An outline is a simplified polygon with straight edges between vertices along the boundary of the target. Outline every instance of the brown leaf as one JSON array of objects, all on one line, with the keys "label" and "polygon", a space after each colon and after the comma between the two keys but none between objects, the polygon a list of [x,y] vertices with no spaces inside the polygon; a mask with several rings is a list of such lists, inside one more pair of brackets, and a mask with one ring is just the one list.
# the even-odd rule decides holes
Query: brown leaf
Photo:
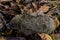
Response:
[{"label": "brown leaf", "polygon": [[52,40],[52,39],[48,34],[42,33],[40,34],[39,32],[38,34],[42,39],[43,40]]},{"label": "brown leaf", "polygon": [[47,12],[49,10],[49,6],[45,5],[43,6],[41,6],[40,11],[41,12]]}]

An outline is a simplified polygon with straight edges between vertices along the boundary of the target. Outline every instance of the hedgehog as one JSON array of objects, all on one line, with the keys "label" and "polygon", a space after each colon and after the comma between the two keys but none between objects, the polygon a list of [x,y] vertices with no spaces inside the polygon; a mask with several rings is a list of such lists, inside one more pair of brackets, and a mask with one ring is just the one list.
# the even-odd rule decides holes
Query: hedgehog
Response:
[{"label": "hedgehog", "polygon": [[[54,27],[54,20],[48,16],[44,14],[40,14],[39,15],[37,14],[36,16],[35,13],[32,15],[31,14],[20,14],[20,15],[17,15],[13,18],[12,19],[9,24],[10,24],[10,26],[12,26],[11,28],[13,29],[16,29],[18,32],[25,34],[25,35],[29,35],[34,33],[37,33],[40,32],[40,33],[47,33],[47,34],[50,34],[54,30],[55,27]],[[34,16],[35,15],[35,16]]]}]

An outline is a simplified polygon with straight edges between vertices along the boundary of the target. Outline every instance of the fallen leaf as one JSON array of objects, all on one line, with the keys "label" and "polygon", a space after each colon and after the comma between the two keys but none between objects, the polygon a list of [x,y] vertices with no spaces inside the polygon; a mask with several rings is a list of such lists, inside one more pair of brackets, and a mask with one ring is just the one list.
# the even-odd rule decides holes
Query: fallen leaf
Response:
[{"label": "fallen leaf", "polygon": [[40,12],[47,12],[48,11],[50,7],[46,5],[43,5],[42,7],[41,5]]},{"label": "fallen leaf", "polygon": [[42,33],[40,34],[39,32],[38,34],[42,39],[43,40],[52,40],[52,39],[48,34]]}]

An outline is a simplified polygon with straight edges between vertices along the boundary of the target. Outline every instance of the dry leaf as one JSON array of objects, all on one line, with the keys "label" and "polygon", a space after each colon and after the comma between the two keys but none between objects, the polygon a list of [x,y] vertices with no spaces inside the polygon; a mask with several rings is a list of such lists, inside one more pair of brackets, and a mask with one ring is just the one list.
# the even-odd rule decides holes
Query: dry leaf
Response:
[{"label": "dry leaf", "polygon": [[42,6],[41,5],[40,12],[47,12],[48,11],[50,7],[46,5]]},{"label": "dry leaf", "polygon": [[50,11],[46,14],[50,17],[52,17],[53,11]]},{"label": "dry leaf", "polygon": [[52,39],[48,34],[42,33],[40,34],[39,32],[38,34],[42,39],[43,40],[52,40]]},{"label": "dry leaf", "polygon": [[59,21],[56,17],[54,20],[55,24],[54,23],[55,26],[55,30],[59,25]]}]

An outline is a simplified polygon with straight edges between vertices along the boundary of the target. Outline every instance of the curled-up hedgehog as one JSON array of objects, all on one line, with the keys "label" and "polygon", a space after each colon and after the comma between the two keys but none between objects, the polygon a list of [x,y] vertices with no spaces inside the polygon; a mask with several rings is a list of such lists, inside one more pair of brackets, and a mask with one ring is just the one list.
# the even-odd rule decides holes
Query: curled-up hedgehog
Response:
[{"label": "curled-up hedgehog", "polygon": [[17,15],[10,21],[9,25],[10,23],[10,26],[13,26],[10,28],[15,29],[20,33],[22,33],[27,36],[28,35],[35,33],[40,33],[38,32],[50,34],[54,29],[55,28],[54,25],[54,20],[46,15],[45,14],[41,14],[34,16],[35,15],[25,14],[19,14],[21,15]]}]

